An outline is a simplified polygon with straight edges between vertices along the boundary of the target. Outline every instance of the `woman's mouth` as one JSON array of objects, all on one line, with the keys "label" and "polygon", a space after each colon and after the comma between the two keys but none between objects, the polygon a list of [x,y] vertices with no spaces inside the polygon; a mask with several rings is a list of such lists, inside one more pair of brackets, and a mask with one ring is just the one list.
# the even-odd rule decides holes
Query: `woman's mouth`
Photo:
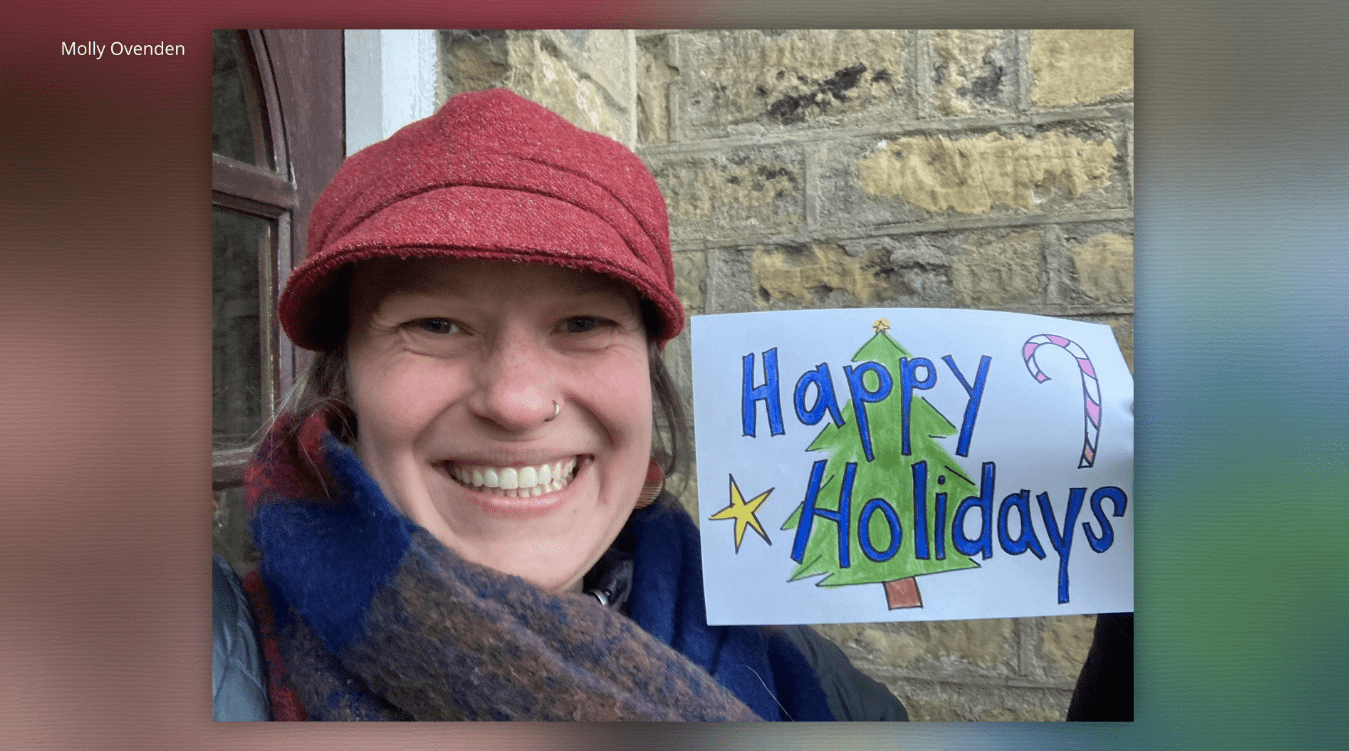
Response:
[{"label": "woman's mouth", "polygon": [[475,491],[512,498],[532,497],[562,490],[575,478],[578,461],[578,456],[556,462],[523,466],[501,466],[446,464],[449,474],[460,484]]}]

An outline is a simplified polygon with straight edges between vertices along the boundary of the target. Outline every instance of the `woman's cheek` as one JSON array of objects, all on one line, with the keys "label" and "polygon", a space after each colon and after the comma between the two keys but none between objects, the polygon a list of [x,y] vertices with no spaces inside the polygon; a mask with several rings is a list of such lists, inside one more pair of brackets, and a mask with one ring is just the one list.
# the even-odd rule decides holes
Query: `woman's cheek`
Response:
[{"label": "woman's cheek", "polygon": [[375,385],[375,400],[398,422],[412,428],[426,424],[452,401],[462,389],[458,388],[462,378],[457,377],[455,369],[440,361],[429,361],[425,363],[408,362],[388,369]]}]

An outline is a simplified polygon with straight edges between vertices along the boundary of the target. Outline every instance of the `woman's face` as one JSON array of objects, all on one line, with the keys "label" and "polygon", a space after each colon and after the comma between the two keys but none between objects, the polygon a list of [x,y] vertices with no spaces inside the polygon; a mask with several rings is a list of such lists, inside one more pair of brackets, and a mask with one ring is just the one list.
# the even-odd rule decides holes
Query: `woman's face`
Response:
[{"label": "woman's face", "polygon": [[612,542],[630,515],[645,478],[652,442],[652,406],[646,338],[637,298],[627,286],[600,275],[545,265],[425,259],[358,263],[353,279],[348,342],[352,399],[358,426],[357,455],[393,504],[464,558],[555,591],[579,589],[582,578]]}]

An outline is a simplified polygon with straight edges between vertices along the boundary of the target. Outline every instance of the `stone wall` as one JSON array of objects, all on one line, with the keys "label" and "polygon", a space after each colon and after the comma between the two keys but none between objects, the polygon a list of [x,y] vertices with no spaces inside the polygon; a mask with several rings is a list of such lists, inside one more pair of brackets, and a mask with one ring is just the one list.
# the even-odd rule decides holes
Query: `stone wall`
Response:
[{"label": "stone wall", "polygon": [[[443,94],[503,84],[584,126],[633,146],[659,180],[669,205],[679,293],[689,314],[858,306],[985,308],[1056,316],[1110,324],[1133,367],[1133,39],[1130,31],[739,31],[441,32]],[[860,667],[889,686],[918,720],[1062,720],[1090,640],[1093,616],[978,621],[820,626]],[[688,334],[670,344],[666,356],[690,408]],[[696,512],[696,482],[683,477],[685,503]]]},{"label": "stone wall", "polygon": [[442,101],[453,94],[502,86],[553,110],[581,128],[609,136],[631,148],[637,147],[636,106],[636,38],[632,31],[560,31],[454,30],[440,32],[438,40],[442,74],[438,93]]}]

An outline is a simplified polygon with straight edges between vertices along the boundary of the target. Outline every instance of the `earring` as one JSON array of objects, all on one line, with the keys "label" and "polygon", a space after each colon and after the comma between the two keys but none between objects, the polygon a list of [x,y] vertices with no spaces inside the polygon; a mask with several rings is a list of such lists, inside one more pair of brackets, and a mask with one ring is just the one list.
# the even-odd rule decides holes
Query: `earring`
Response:
[{"label": "earring", "polygon": [[645,482],[640,492],[634,509],[641,509],[652,505],[664,490],[666,477],[664,470],[653,456],[649,463]]}]

